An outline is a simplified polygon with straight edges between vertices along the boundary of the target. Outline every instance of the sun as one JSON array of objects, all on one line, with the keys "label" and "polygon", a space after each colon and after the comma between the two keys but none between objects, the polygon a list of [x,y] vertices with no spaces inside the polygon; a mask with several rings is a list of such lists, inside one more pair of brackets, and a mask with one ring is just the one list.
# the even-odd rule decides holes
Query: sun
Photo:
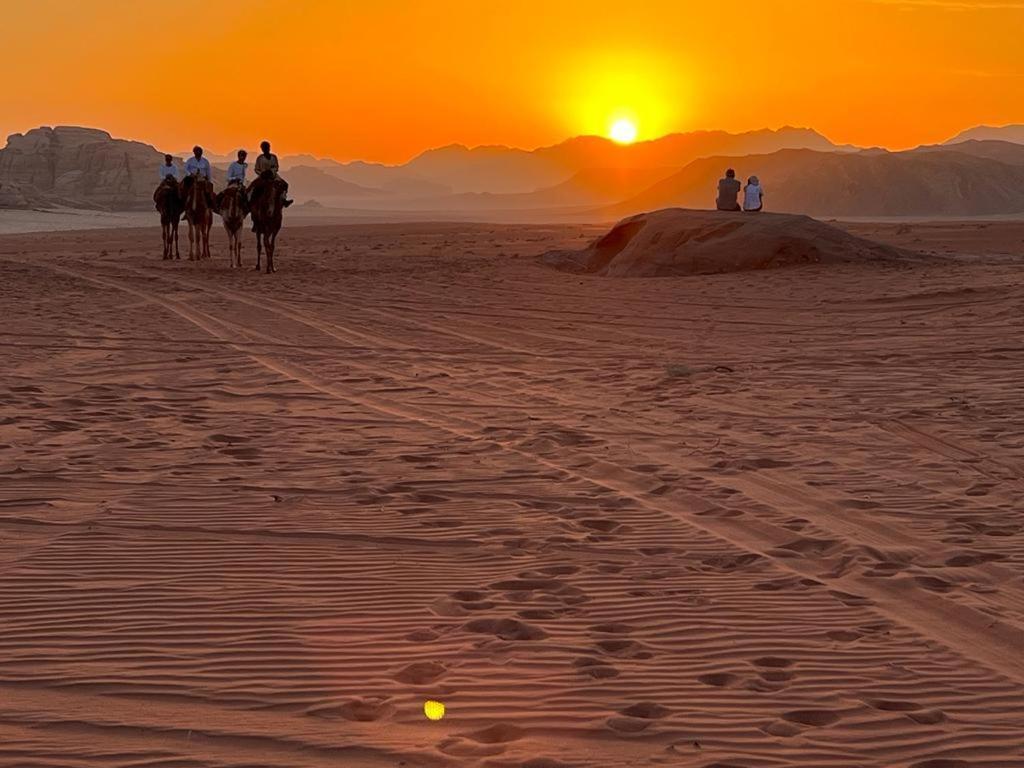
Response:
[{"label": "sun", "polygon": [[630,144],[636,141],[638,132],[636,124],[631,120],[624,118],[616,121],[612,126],[609,134],[611,139],[620,144]]}]

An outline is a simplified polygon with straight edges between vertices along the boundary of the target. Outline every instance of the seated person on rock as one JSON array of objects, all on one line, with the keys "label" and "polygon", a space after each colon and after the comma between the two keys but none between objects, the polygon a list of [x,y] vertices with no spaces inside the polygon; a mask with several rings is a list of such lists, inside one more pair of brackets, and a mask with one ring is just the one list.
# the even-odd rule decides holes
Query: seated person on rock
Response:
[{"label": "seated person on rock", "polygon": [[764,191],[757,176],[751,176],[744,190],[744,210],[748,212],[760,212],[763,208],[763,203]]},{"label": "seated person on rock", "polygon": [[725,178],[721,179],[718,184],[717,210],[722,211],[741,211],[742,209],[738,201],[738,196],[741,190],[741,184],[735,177],[735,171],[731,168],[727,170]]}]

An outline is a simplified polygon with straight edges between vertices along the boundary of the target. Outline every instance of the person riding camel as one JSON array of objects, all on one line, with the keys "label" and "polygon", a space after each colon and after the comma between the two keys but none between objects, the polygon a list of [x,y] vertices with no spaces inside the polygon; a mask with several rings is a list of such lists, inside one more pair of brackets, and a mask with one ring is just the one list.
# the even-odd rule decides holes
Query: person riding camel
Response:
[{"label": "person riding camel", "polygon": [[177,182],[179,173],[172,155],[166,154],[164,157],[164,164],[159,169],[159,176],[161,183],[165,182],[167,178],[171,178]]},{"label": "person riding camel", "polygon": [[279,162],[277,156],[270,151],[271,147],[269,141],[263,141],[260,146],[263,153],[256,159],[254,170],[257,178],[268,170],[273,172],[276,180],[276,186],[283,194],[284,198],[283,202],[284,208],[289,206],[295,201],[287,199],[288,183],[280,176],[279,169]]},{"label": "person riding camel", "polygon": [[211,167],[209,161],[203,157],[203,148],[197,145],[193,149],[193,157],[189,158],[185,165],[186,177],[184,181],[186,193],[188,186],[197,181],[204,184],[204,190],[208,205],[213,208],[215,204],[213,189]]},{"label": "person riding camel", "polygon": [[[230,164],[227,171],[227,187],[238,186],[243,210],[248,211],[249,201],[245,181],[247,166],[247,151],[241,148],[237,153],[237,160]],[[218,193],[216,199],[217,209],[221,210],[224,191]]]},{"label": "person riding camel", "polygon": [[172,184],[177,185],[178,181],[178,169],[171,154],[164,155],[164,164],[160,166],[158,171],[160,182],[153,196],[156,209],[160,211],[160,199],[162,194],[161,190],[165,185]]},{"label": "person riding camel", "polygon": [[[260,146],[263,153],[257,157],[254,168],[256,178],[248,187],[248,199],[250,206],[255,206],[259,191],[258,184],[263,174],[269,172],[273,173],[275,187],[280,191],[284,208],[289,206],[295,201],[287,199],[288,184],[279,174],[279,162],[277,156],[270,151],[271,147],[269,141],[263,141]],[[253,231],[257,232],[257,223],[254,217],[253,224]]]}]

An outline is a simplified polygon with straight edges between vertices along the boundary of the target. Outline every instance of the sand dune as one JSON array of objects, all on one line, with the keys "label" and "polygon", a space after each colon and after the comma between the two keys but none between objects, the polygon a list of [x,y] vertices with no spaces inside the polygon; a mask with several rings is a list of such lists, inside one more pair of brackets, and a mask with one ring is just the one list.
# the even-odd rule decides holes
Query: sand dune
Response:
[{"label": "sand dune", "polygon": [[[1024,765],[1024,519],[1024,429],[1019,418],[1021,276],[1017,262],[1022,224],[907,226],[856,225],[857,236],[960,258],[920,264],[853,263],[701,277],[624,281],[550,271],[538,255],[578,247],[603,233],[601,228],[467,225],[337,226],[284,230],[276,277],[229,271],[219,227],[210,264],[161,263],[155,230],[0,236],[3,367],[0,386],[0,766],[183,766],[459,766],[541,768],[624,766],[957,768]],[[448,717],[429,723],[420,710],[427,697],[446,702]]]},{"label": "sand dune", "polygon": [[879,261],[897,262],[916,257],[909,253],[854,236],[838,228],[804,216],[764,213],[757,214],[677,209],[667,209],[626,218],[581,251],[553,251],[544,256],[545,263],[565,271],[621,277],[678,276],[727,273],[807,264]]}]

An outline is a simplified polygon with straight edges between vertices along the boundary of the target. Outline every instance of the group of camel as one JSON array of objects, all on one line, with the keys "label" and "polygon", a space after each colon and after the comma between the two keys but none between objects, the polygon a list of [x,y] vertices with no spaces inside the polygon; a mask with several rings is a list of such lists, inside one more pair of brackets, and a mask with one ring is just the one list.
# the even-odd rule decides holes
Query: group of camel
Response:
[{"label": "group of camel", "polygon": [[252,216],[257,248],[256,271],[260,270],[263,251],[266,250],[266,270],[268,274],[275,271],[273,260],[276,237],[282,226],[285,191],[277,184],[274,172],[268,171],[255,180],[249,190],[249,206],[245,204],[241,186],[231,184],[221,193],[218,205],[211,205],[202,179],[194,179],[179,183],[170,177],[157,188],[154,198],[161,220],[163,244],[163,259],[180,259],[178,248],[178,227],[183,214],[188,224],[189,234],[189,260],[210,259],[209,238],[215,212],[221,216],[229,241],[229,254],[232,268],[241,268],[241,231],[247,214]]}]

